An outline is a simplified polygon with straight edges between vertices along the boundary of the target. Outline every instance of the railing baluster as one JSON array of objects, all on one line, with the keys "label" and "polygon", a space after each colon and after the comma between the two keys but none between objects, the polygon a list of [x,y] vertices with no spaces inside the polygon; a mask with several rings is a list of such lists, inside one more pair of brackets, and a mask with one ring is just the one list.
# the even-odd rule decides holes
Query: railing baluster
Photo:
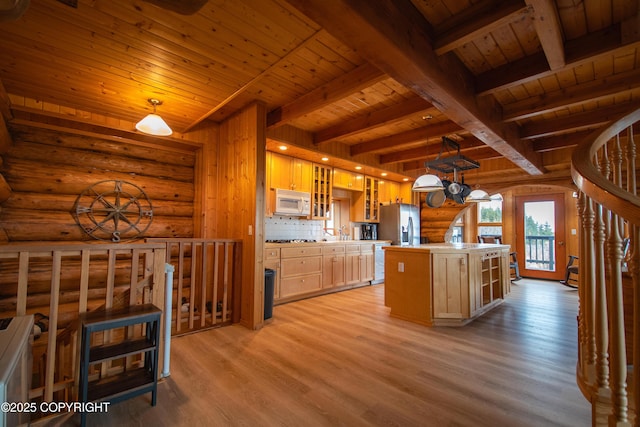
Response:
[{"label": "railing baluster", "polygon": [[622,276],[621,272],[622,250],[622,241],[619,230],[619,218],[617,214],[610,213],[608,224],[607,252],[609,276],[608,308],[611,348],[610,354],[612,403],[612,411],[609,422],[625,423],[628,419],[627,404],[628,406],[626,383],[627,372],[624,327],[624,311],[622,297]]},{"label": "railing baluster", "polygon": [[[605,254],[604,246],[605,240],[605,229],[604,216],[606,212],[602,205],[596,203],[595,216],[594,234],[595,251],[595,272],[596,276],[595,283],[595,328],[597,352],[596,355],[596,389],[601,396],[609,387],[609,377],[608,320],[606,306],[606,287]],[[603,150],[602,154],[594,159],[600,173],[606,176],[608,169],[608,162],[602,160],[606,157],[606,151]]]},{"label": "railing baluster", "polygon": [[596,315],[595,311],[596,303],[596,294],[595,243],[595,214],[593,201],[581,191],[580,197],[583,201],[583,220],[581,228],[583,240],[585,244],[581,246],[581,258],[579,276],[581,293],[581,308],[585,316],[585,323],[584,332],[586,344],[586,361],[589,366],[595,366],[596,360],[596,335],[595,331]]}]

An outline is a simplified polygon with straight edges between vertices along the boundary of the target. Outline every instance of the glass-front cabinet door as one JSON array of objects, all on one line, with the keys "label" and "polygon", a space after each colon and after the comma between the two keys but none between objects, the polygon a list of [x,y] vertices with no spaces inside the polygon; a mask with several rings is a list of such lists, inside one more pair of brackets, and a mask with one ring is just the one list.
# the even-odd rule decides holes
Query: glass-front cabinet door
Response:
[{"label": "glass-front cabinet door", "polygon": [[332,168],[330,167],[318,164],[313,164],[312,173],[312,210],[311,215],[312,219],[330,219],[330,213],[332,190],[332,184],[331,180],[332,174]]}]

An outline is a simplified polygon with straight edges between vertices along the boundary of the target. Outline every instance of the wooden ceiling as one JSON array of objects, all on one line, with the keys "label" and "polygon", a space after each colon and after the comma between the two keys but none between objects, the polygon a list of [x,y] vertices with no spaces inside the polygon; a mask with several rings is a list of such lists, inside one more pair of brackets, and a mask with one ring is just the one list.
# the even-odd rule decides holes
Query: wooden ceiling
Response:
[{"label": "wooden ceiling", "polygon": [[442,135],[458,141],[465,155],[481,162],[481,169],[492,179],[568,176],[569,152],[582,137],[616,116],[637,107],[640,100],[640,12],[637,0],[373,0],[190,0],[176,3],[166,0],[77,0],[32,0],[21,17],[0,15],[0,79],[11,105],[3,110],[8,121],[35,106],[20,99],[36,100],[43,114],[64,116],[68,108],[134,123],[151,110],[146,100],[153,97],[164,101],[158,112],[181,138],[206,120],[221,121],[257,99],[267,105],[270,146],[285,140],[312,153],[322,152],[412,177],[424,172],[424,162],[439,154]]}]

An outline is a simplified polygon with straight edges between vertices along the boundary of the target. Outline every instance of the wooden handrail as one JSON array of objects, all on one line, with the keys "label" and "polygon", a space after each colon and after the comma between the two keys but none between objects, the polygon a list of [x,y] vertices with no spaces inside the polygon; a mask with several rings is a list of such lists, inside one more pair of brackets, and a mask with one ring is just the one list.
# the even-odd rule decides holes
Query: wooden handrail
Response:
[{"label": "wooden handrail", "polygon": [[640,120],[640,108],[623,116],[614,122],[603,131],[598,129],[577,146],[572,155],[571,173],[574,182],[580,190],[596,202],[636,225],[640,225],[640,198],[626,191],[611,181],[602,176],[592,161],[598,149],[614,137]]},{"label": "wooden handrail", "polygon": [[572,156],[572,177],[580,191],[577,203],[580,223],[580,242],[579,293],[577,382],[585,396],[592,403],[593,425],[640,425],[638,413],[640,406],[640,324],[640,228],[640,199],[637,186],[636,146],[635,135],[640,125],[640,108],[621,117],[603,130],[596,131],[579,144]]}]

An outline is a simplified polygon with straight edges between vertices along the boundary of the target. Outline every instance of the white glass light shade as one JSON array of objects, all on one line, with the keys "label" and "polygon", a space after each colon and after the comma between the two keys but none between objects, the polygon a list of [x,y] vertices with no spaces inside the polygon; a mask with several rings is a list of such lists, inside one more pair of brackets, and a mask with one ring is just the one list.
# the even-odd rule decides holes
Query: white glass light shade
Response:
[{"label": "white glass light shade", "polygon": [[465,201],[470,202],[476,202],[491,201],[491,199],[487,192],[483,190],[477,189],[473,190],[465,200]]},{"label": "white glass light shade", "polygon": [[439,177],[435,175],[427,174],[428,175],[423,175],[417,178],[413,185],[412,191],[417,192],[433,192],[445,189]]},{"label": "white glass light shade", "polygon": [[157,136],[168,136],[173,133],[171,128],[167,124],[159,115],[153,113],[148,115],[136,124],[136,129],[144,133]]}]

